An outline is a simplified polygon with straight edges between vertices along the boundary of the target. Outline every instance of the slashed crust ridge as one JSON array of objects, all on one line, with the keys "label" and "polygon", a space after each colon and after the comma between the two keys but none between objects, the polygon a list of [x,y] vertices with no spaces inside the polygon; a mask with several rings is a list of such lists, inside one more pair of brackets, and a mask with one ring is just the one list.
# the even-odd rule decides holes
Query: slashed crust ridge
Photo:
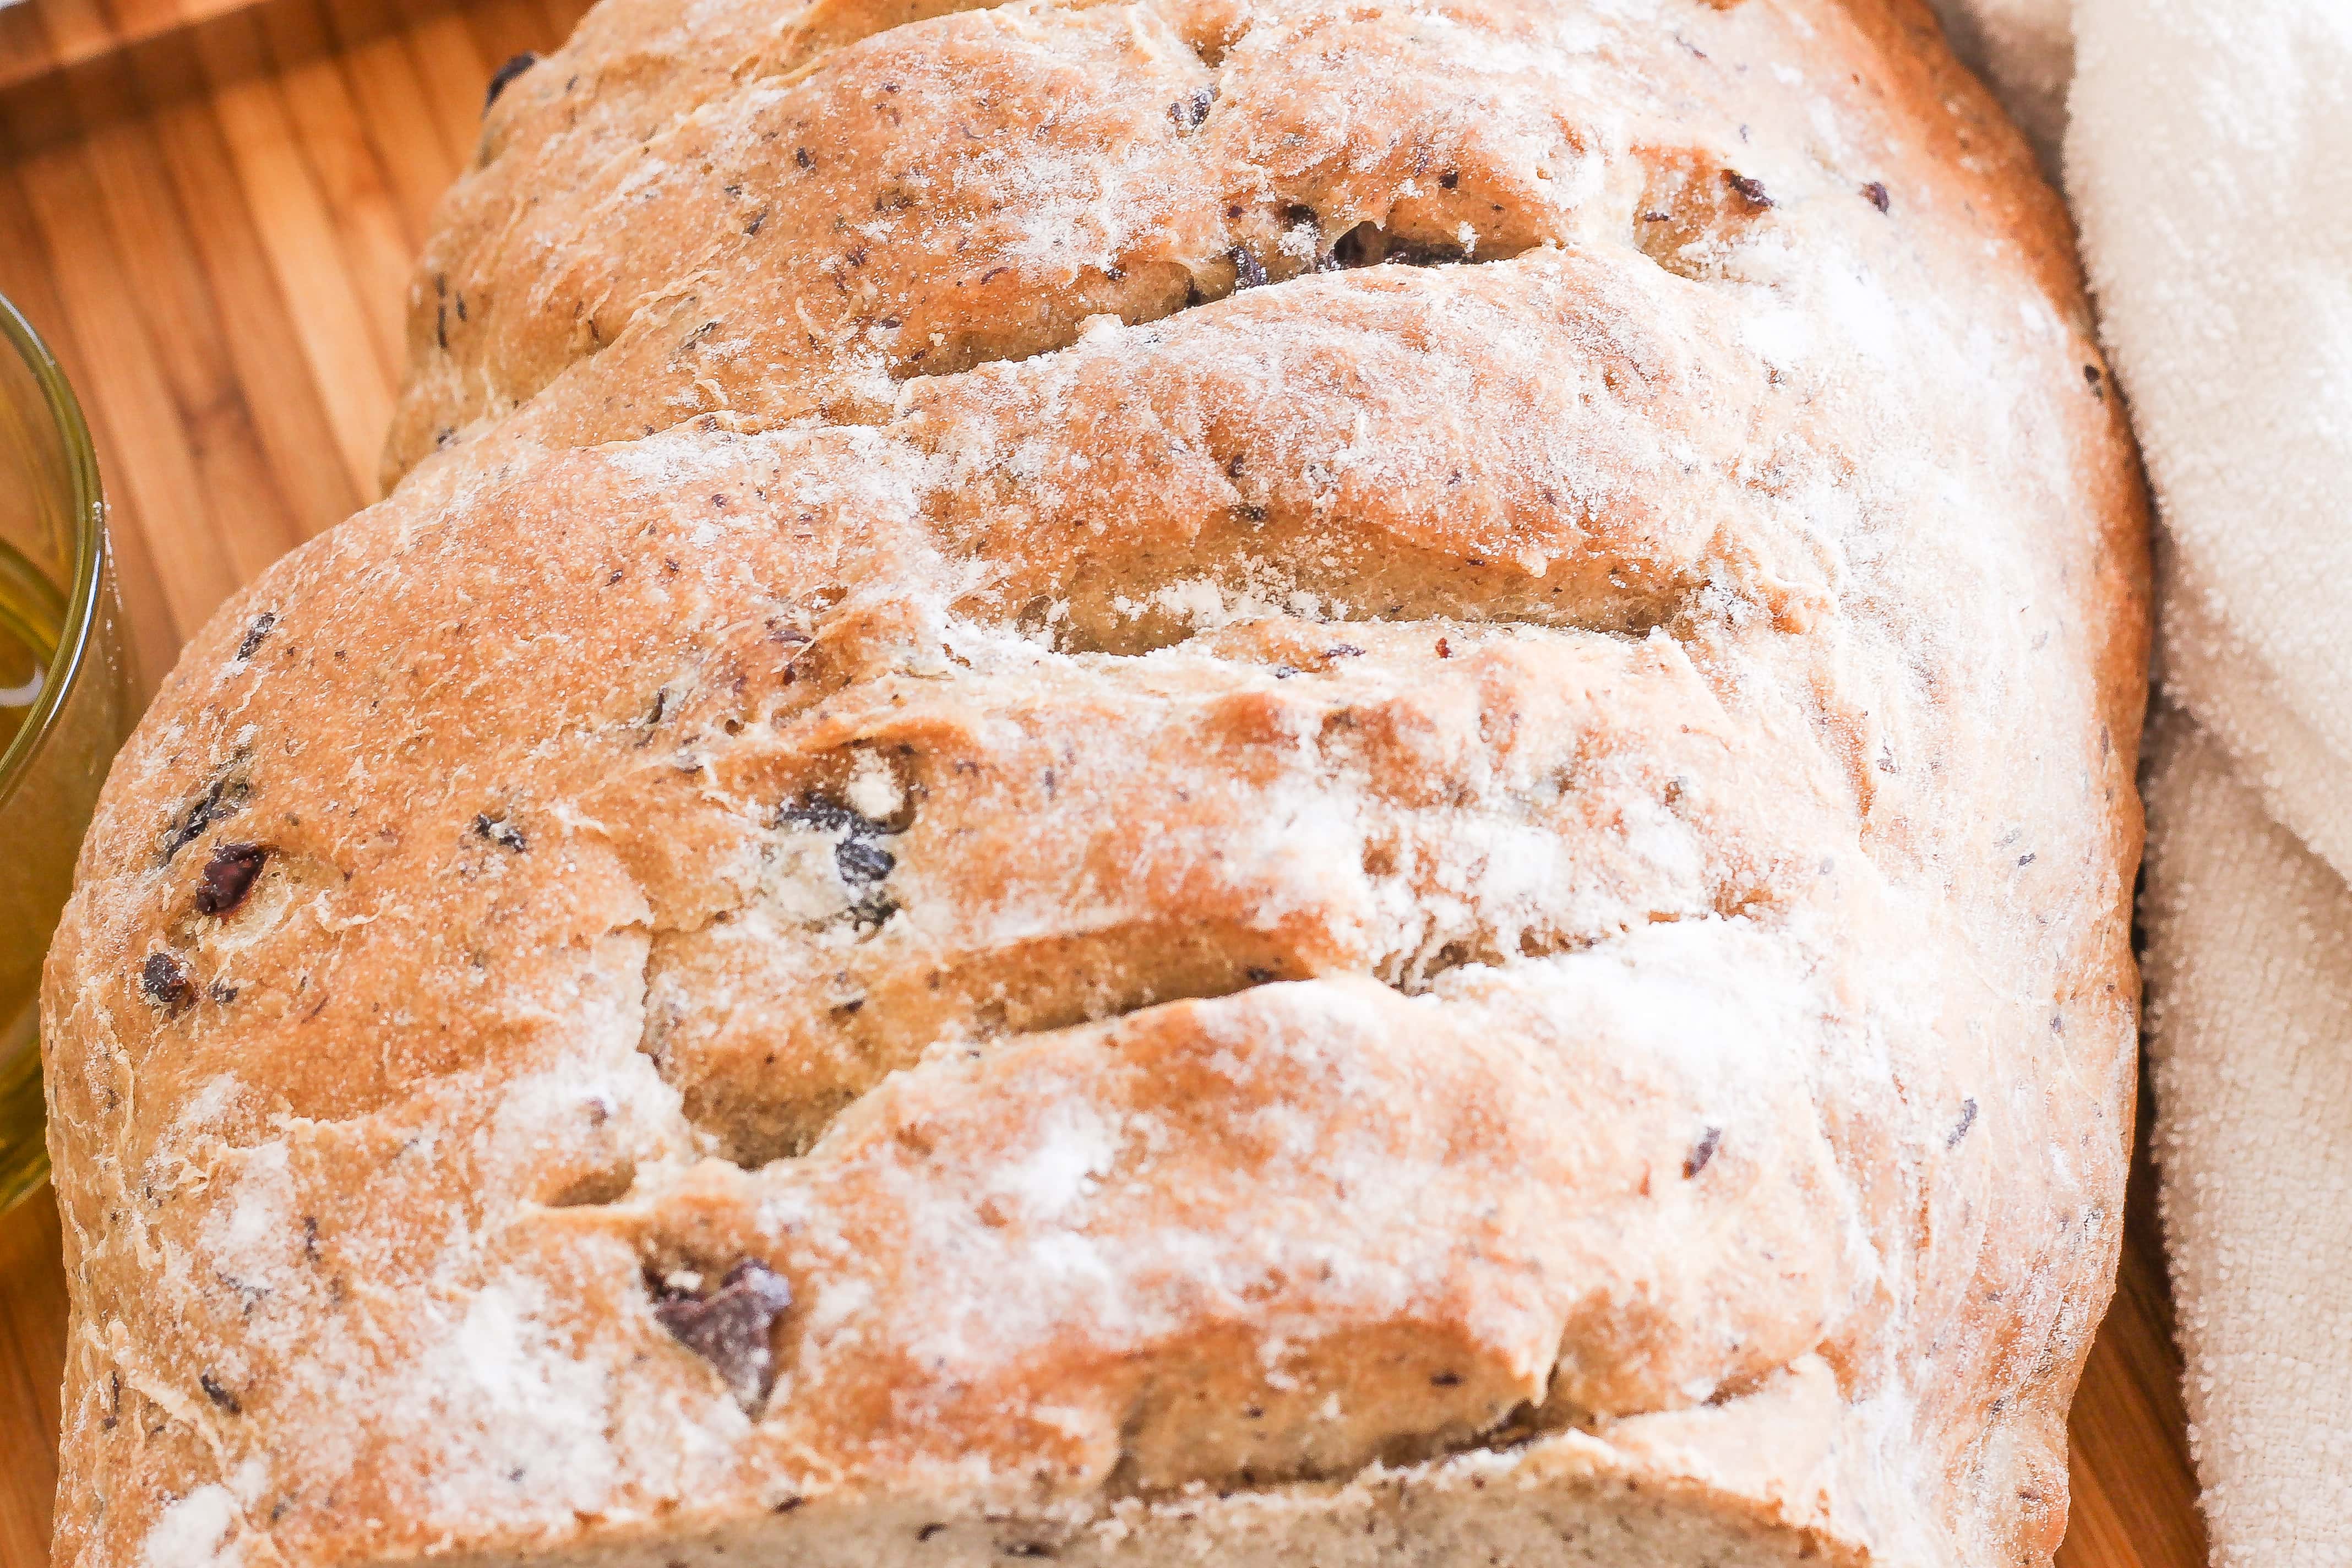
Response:
[{"label": "slashed crust ridge", "polygon": [[2039,1562],[2063,1530],[2063,1415],[2116,1247],[2137,993],[2126,945],[2146,572],[2137,468],[2090,337],[2063,218],[2019,142],[1909,4],[816,5],[608,4],[502,96],[419,276],[388,500],[265,574],[191,646],[110,784],[47,978],[52,1109],[75,1293],[60,1560],[125,1564],[190,1540],[226,1562],[383,1562],[700,1536],[870,1505],[1057,1521],[1056,1552],[1114,1540],[1124,1518],[1220,1492],[1312,1500],[1355,1477],[1564,1456],[1849,1563]]}]

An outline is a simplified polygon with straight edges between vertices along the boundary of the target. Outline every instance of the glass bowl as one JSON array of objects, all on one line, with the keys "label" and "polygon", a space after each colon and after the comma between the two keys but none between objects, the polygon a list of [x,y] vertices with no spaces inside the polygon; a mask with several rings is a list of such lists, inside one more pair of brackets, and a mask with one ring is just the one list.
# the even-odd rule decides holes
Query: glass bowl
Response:
[{"label": "glass bowl", "polygon": [[47,349],[15,308],[0,298],[0,1212],[36,1189],[47,1173],[37,1024],[41,962],[70,887],[73,864],[110,762],[136,710],[105,534],[105,510],[95,453],[74,395]]}]

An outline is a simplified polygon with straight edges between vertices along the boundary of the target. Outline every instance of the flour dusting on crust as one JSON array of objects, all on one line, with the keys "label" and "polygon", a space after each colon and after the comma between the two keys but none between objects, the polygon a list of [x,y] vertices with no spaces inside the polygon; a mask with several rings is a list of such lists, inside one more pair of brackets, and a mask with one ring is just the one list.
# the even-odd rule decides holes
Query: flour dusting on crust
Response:
[{"label": "flour dusting on crust", "polygon": [[75,1295],[58,1556],[76,1564],[923,1562],[1822,1562],[1954,1567],[2043,1562],[2063,1527],[2064,1408],[2108,1286],[2127,1142],[2137,994],[2127,941],[2147,566],[2137,467],[2098,369],[2062,210],[1914,4],[942,0],[606,0],[571,44],[508,84],[417,276],[388,499],[270,569],[200,635],[114,773],[46,980],[52,1124]]}]

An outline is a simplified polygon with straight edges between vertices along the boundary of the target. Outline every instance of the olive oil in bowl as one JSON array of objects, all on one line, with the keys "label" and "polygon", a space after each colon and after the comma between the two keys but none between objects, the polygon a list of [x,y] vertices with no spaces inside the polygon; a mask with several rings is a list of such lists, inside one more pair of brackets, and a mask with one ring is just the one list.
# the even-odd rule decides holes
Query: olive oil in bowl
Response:
[{"label": "olive oil in bowl", "polygon": [[[50,680],[67,607],[67,598],[16,549],[0,540],[0,755],[5,755],[36,711]],[[38,1150],[42,1136],[42,1105],[37,1039],[37,963],[0,963],[5,990],[0,990],[0,1206],[36,1173],[30,1152]],[[10,840],[42,831],[38,802],[14,802],[6,816]],[[0,847],[19,856],[35,846],[14,841]]]},{"label": "olive oil in bowl", "polygon": [[73,866],[110,762],[133,712],[134,689],[121,649],[95,455],[75,399],[57,364],[21,315],[0,299],[0,1211],[37,1185],[46,1170],[40,1078],[38,992],[44,956],[71,888]]},{"label": "olive oil in bowl", "polygon": [[47,683],[67,606],[64,595],[12,546],[0,540],[0,752],[5,752],[36,707]]}]

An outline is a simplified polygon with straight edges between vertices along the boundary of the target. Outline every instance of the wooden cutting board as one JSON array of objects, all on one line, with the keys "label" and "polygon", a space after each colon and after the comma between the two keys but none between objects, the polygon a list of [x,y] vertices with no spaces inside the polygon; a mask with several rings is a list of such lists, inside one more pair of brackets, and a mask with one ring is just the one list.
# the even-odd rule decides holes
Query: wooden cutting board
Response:
[{"label": "wooden cutting board", "polygon": [[[150,687],[222,598],[278,555],[373,499],[376,455],[404,358],[401,302],[436,197],[473,147],[486,79],[510,55],[559,43],[589,0],[29,0],[0,13],[0,285],[51,342],[79,391],[101,450],[128,626]],[[2060,1568],[2195,1568],[2204,1563],[2149,1170],[2136,1165],[2122,1276],[2074,1412],[2074,1517]],[[0,1568],[34,1568],[47,1558],[65,1315],[56,1214],[45,1195],[0,1223]]]}]

